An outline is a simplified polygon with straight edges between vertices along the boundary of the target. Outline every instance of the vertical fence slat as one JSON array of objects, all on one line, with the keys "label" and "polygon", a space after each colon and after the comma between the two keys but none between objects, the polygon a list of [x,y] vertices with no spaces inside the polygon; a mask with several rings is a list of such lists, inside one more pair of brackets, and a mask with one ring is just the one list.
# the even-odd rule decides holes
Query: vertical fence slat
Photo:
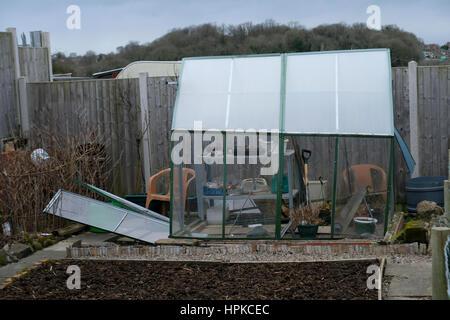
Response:
[{"label": "vertical fence slat", "polygon": [[440,94],[438,99],[439,111],[439,133],[438,137],[439,137],[440,152],[438,174],[446,172],[447,166],[448,149],[450,149],[450,143],[449,136],[447,131],[450,126],[449,121],[450,115],[449,110],[450,106],[449,99],[448,84],[450,81],[448,81],[449,75],[448,68],[439,68],[439,90]]}]

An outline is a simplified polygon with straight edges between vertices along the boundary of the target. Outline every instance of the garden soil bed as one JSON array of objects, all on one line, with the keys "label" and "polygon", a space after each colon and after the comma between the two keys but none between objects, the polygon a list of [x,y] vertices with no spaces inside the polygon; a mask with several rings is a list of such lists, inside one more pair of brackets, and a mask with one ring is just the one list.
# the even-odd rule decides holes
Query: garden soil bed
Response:
[{"label": "garden soil bed", "polygon": [[[366,272],[368,266],[377,261],[356,261],[289,263],[231,263],[209,262],[169,262],[135,261],[63,260],[46,262],[0,290],[0,299],[163,299],[235,299],[239,300],[268,299],[365,299],[377,299],[377,290],[368,290],[366,284],[368,276]],[[81,289],[67,290],[66,281],[69,276],[66,272],[68,265],[78,265],[81,270]]]}]

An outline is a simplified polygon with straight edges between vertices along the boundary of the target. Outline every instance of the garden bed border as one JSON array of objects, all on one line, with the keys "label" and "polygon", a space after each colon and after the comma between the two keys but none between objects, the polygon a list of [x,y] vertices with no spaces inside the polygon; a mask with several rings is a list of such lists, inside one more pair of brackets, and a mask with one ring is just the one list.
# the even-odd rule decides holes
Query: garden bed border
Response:
[{"label": "garden bed border", "polygon": [[93,258],[128,259],[132,258],[149,259],[159,258],[164,259],[169,259],[175,257],[220,254],[238,254],[259,253],[274,254],[281,253],[304,254],[321,256],[324,255],[330,255],[351,254],[357,256],[381,256],[393,254],[402,254],[427,255],[427,248],[426,244],[413,243],[405,244],[391,244],[381,245],[375,242],[336,241],[330,242],[321,241],[319,242],[294,242],[290,243],[282,242],[275,242],[269,243],[252,241],[244,243],[201,243],[195,246],[187,245],[158,245],[154,246],[146,245],[140,245],[122,246],[110,243],[111,244],[92,246],[84,246],[80,244],[66,248],[67,258]]}]

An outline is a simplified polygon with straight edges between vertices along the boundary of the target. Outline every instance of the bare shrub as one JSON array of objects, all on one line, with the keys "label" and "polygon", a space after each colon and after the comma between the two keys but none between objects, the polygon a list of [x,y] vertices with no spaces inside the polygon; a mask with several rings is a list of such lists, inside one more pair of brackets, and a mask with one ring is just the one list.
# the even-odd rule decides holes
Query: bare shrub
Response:
[{"label": "bare shrub", "polygon": [[307,205],[305,204],[306,205],[301,205],[297,207],[293,208],[292,216],[293,220],[292,226],[295,228],[299,225],[302,224],[307,224],[309,225],[314,224],[318,224],[322,223],[321,219],[319,217],[320,207],[318,206]]},{"label": "bare shrub", "polygon": [[78,133],[76,137],[58,136],[50,133],[46,133],[41,130],[40,135],[44,140],[40,146],[49,154],[50,158],[37,164],[33,163],[31,159],[32,150],[25,150],[3,153],[3,161],[4,165],[3,178],[0,182],[0,223],[11,222],[14,235],[33,232],[47,232],[63,226],[68,222],[42,211],[58,190],[61,189],[96,198],[90,191],[76,183],[72,178],[76,178],[104,189],[110,189],[109,178],[111,170],[110,158],[105,150],[104,142],[93,132]]}]

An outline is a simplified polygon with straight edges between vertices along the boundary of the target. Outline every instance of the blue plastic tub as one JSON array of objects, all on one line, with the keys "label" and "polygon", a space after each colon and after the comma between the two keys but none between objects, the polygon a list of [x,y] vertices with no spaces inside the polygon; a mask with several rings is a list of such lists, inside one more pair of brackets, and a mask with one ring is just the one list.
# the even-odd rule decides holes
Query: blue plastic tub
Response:
[{"label": "blue plastic tub", "polygon": [[447,180],[447,177],[443,176],[426,176],[422,177],[419,177],[406,180],[406,191],[407,205],[408,211],[412,212],[416,212],[416,208],[418,203],[425,200],[430,201],[436,202],[436,204],[442,207],[444,206],[444,199],[443,188],[444,180]]}]

